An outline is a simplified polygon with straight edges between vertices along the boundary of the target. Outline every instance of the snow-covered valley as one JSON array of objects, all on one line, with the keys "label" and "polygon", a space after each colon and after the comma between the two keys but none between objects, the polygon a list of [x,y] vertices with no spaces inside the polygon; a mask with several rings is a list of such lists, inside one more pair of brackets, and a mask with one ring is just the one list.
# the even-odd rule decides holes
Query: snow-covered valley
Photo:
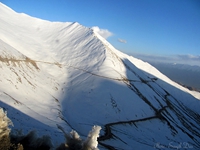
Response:
[{"label": "snow-covered valley", "polygon": [[[25,134],[35,129],[39,135],[50,135],[54,147],[65,141],[63,133],[57,126],[61,127],[67,132],[73,130],[77,131],[81,137],[87,137],[89,131],[95,125],[101,126],[98,149],[122,149],[126,150],[137,149],[172,149],[181,143],[186,143],[186,144],[194,149],[200,149],[200,93],[196,92],[192,92],[174,82],[164,75],[151,65],[117,50],[96,32],[89,28],[83,26],[76,22],[72,23],[51,22],[31,17],[25,14],[20,14],[15,12],[0,2],[0,107],[7,111],[8,116],[12,121],[14,125],[11,129],[12,132],[21,132]],[[184,149],[184,144],[180,147]]]}]

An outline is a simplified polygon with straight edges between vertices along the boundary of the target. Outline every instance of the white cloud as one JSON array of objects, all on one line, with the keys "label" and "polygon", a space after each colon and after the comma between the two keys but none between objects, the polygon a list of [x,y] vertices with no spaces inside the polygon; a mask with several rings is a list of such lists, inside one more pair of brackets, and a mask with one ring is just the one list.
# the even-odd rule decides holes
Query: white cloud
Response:
[{"label": "white cloud", "polygon": [[92,27],[93,31],[97,32],[97,33],[106,39],[114,34],[106,29],[101,29],[97,26],[93,26],[95,27]]},{"label": "white cloud", "polygon": [[119,42],[123,43],[127,43],[127,41],[123,39],[118,39]]},{"label": "white cloud", "polygon": [[186,60],[184,59],[189,60],[195,60],[200,61],[200,55],[194,55],[188,54],[186,55],[178,55],[176,56],[180,59]]}]

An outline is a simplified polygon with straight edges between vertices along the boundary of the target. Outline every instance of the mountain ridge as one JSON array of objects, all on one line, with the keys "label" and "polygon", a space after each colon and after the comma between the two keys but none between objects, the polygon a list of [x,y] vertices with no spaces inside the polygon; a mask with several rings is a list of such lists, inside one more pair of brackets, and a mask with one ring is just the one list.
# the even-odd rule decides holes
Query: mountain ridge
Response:
[{"label": "mountain ridge", "polygon": [[99,139],[100,149],[109,149],[108,147],[116,149],[129,149],[136,148],[155,149],[154,144],[159,143],[166,145],[172,141],[179,142],[187,142],[197,149],[200,147],[200,134],[198,130],[200,101],[193,97],[200,97],[197,93],[193,93],[172,81],[149,64],[133,57],[127,55],[117,50],[97,33],[92,30],[77,23],[63,23],[38,20],[31,17],[13,12],[6,8],[0,4],[0,11],[5,12],[0,14],[0,42],[1,46],[0,53],[0,68],[2,73],[0,75],[0,107],[4,107],[8,111],[8,115],[15,125],[12,129],[13,132],[21,129],[26,133],[34,129],[38,130],[40,135],[50,134],[52,138],[53,144],[56,145],[64,141],[63,133],[59,130],[57,125],[61,126],[65,131],[70,132],[72,129],[77,131],[80,135],[85,137],[90,129],[94,125],[100,125],[102,128]]}]

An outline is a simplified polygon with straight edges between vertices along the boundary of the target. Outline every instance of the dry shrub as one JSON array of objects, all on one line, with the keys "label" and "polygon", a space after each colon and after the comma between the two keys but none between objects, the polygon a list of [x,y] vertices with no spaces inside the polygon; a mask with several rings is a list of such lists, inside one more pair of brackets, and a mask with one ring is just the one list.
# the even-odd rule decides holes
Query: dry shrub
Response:
[{"label": "dry shrub", "polygon": [[77,132],[72,130],[70,133],[71,134],[67,134],[61,126],[58,126],[58,128],[62,131],[63,131],[64,134],[66,139],[66,143],[65,144],[63,143],[55,150],[98,150],[97,145],[98,147],[98,143],[97,139],[99,136],[99,135],[101,128],[100,126],[93,126],[92,130],[90,131],[86,140],[82,140],[78,134]]},{"label": "dry shrub", "polygon": [[[53,149],[53,145],[52,145],[50,137],[45,135],[46,136],[38,137],[35,131],[30,132],[26,135],[16,134],[14,135],[10,134],[10,132],[9,125],[13,125],[12,124],[11,120],[7,117],[7,113],[2,110],[4,109],[0,108],[0,150],[48,150]],[[64,130],[61,126],[58,126],[59,129],[62,130],[66,139],[66,143],[62,143],[59,147],[56,148],[56,150],[98,150],[97,145],[98,147],[97,137],[98,139],[99,135],[101,128],[100,126],[94,126],[91,131],[90,131],[86,140],[82,140],[76,131],[73,131],[68,134]]]},{"label": "dry shrub", "polygon": [[45,135],[46,136],[38,137],[37,136],[36,131],[32,131],[30,132],[26,135],[12,135],[11,138],[11,143],[15,144],[16,146],[19,142],[22,145],[24,150],[49,150],[53,147],[51,141],[50,137]]},{"label": "dry shrub", "polygon": [[13,125],[12,124],[11,120],[7,117],[7,113],[2,110],[4,109],[0,108],[0,149],[3,150],[8,150],[10,146],[10,141],[9,134],[10,132],[9,125]]}]

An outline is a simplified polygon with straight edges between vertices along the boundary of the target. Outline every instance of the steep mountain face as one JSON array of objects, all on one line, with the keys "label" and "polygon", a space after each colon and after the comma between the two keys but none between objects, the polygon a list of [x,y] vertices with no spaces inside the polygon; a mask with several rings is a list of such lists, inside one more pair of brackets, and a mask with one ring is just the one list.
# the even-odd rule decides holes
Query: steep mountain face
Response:
[{"label": "steep mountain face", "polygon": [[13,122],[12,132],[21,132],[26,133],[32,130],[37,130],[39,135],[50,135],[55,146],[64,141],[63,133],[59,130],[58,126],[62,127],[66,132],[70,132],[72,129],[77,131],[81,136],[85,137],[93,125],[100,125],[102,129],[98,140],[100,149],[166,149],[187,148],[200,149],[200,109],[200,94],[196,92],[192,92],[172,81],[149,64],[120,52],[113,47],[103,38],[92,30],[77,23],[65,23],[45,21],[22,14],[17,13],[1,3],[0,4],[0,106],[8,112],[8,116]]}]

